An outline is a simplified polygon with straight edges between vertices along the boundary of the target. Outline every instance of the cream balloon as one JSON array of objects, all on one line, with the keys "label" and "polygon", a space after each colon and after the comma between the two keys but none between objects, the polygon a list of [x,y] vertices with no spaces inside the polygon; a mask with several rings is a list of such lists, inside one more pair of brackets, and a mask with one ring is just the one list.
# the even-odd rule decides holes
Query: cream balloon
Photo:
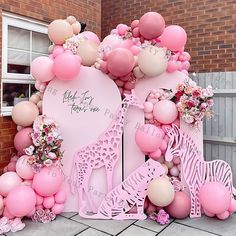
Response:
[{"label": "cream balloon", "polygon": [[77,20],[76,22],[72,24],[73,32],[75,34],[79,34],[81,30],[81,25]]},{"label": "cream balloon", "polygon": [[39,114],[39,110],[37,106],[33,103],[29,101],[22,101],[14,106],[12,112],[12,118],[15,123],[24,127],[31,126],[33,123],[35,119]]},{"label": "cream balloon", "polygon": [[39,95],[35,94],[34,94],[30,97],[29,101],[34,103],[35,104],[36,104],[41,100]]},{"label": "cream balloon", "polygon": [[139,53],[138,58],[138,64],[142,72],[148,76],[151,77],[157,76],[161,74],[166,71],[167,67],[167,64],[168,60],[166,54],[166,50],[162,48],[158,48],[154,46],[148,46]]},{"label": "cream balloon", "polygon": [[174,199],[175,193],[173,185],[169,182],[168,178],[162,177],[155,179],[150,182],[147,190],[149,199],[153,204],[157,206],[164,207],[170,204]]},{"label": "cream balloon", "polygon": [[99,55],[98,49],[98,45],[94,42],[89,40],[84,40],[86,41],[82,41],[77,49],[77,54],[81,57],[82,61],[82,65],[87,66],[92,66],[95,62],[97,58]]},{"label": "cream balloon", "polygon": [[72,24],[76,22],[76,18],[73,16],[68,16],[66,20],[68,23],[72,25]]}]

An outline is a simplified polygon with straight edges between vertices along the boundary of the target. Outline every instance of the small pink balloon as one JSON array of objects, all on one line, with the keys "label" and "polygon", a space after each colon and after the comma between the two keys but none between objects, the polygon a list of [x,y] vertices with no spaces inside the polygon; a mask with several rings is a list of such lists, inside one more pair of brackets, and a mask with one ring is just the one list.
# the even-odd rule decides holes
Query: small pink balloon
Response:
[{"label": "small pink balloon", "polygon": [[191,64],[187,61],[184,61],[182,64],[182,69],[187,70],[189,69],[190,65]]},{"label": "small pink balloon", "polygon": [[180,163],[180,158],[178,157],[174,157],[173,160],[172,160],[175,165],[181,164]]},{"label": "small pink balloon", "polygon": [[66,199],[66,195],[64,191],[62,190],[58,190],[60,191],[56,193],[54,197],[55,198],[55,202],[61,204],[65,203]]},{"label": "small pink balloon", "polygon": [[183,52],[182,54],[185,60],[188,61],[192,58],[191,57],[189,53],[187,52]]},{"label": "small pink balloon", "polygon": [[150,202],[149,203],[148,207],[146,211],[148,215],[152,215],[151,214],[156,211],[157,206],[156,206]]},{"label": "small pink balloon", "polygon": [[43,205],[37,205],[36,208],[36,210],[40,210],[44,209]]},{"label": "small pink balloon", "polygon": [[49,196],[51,197],[45,197],[43,201],[43,206],[48,209],[52,208],[54,206],[55,202],[55,200],[53,196]]},{"label": "small pink balloon", "polygon": [[38,80],[42,82],[46,82],[51,80],[53,79],[55,75],[54,76],[53,69],[52,71],[54,61],[48,57],[44,56],[40,56],[33,60],[31,64],[31,73],[35,80]]},{"label": "small pink balloon", "polygon": [[59,214],[63,211],[64,207],[64,204],[60,204],[56,203],[52,208],[51,210],[54,214],[58,215]]},{"label": "small pink balloon", "polygon": [[155,104],[153,112],[154,116],[158,122],[162,123],[163,124],[169,124],[176,120],[178,116],[178,111],[175,103],[169,100],[161,100]]},{"label": "small pink balloon", "polygon": [[159,13],[153,12],[148,12],[141,17],[139,21],[139,29],[142,36],[147,39],[151,39],[156,38],[161,35],[165,28],[165,23],[164,19]]},{"label": "small pink balloon", "polygon": [[159,128],[153,125],[149,124],[144,124],[137,129],[135,135],[135,139],[136,143],[141,150],[141,151],[146,152],[153,152],[157,150],[160,146],[164,137],[164,132]]},{"label": "small pink balloon", "polygon": [[165,152],[167,148],[167,144],[165,140],[163,140],[161,146],[160,145],[160,150],[163,152]]},{"label": "small pink balloon", "polygon": [[16,164],[16,171],[18,175],[22,178],[26,180],[30,180],[33,179],[35,173],[34,173],[32,168],[30,164],[29,166],[28,159],[29,161],[29,156],[25,155],[24,155],[22,156],[21,156],[18,160]]},{"label": "small pink balloon", "polygon": [[16,150],[24,153],[24,149],[28,147],[33,144],[32,139],[30,136],[30,135],[33,131],[34,130],[30,127],[22,129],[15,135],[14,142],[14,146],[16,149]]},{"label": "small pink balloon", "polygon": [[94,42],[99,45],[100,44],[100,40],[98,36],[94,33],[90,31],[85,31],[83,32],[79,35],[83,36],[89,40],[93,41]]},{"label": "small pink balloon", "polygon": [[134,56],[135,54],[135,56],[139,54],[140,50],[140,48],[139,47],[134,45],[134,46],[131,47],[130,50],[133,54]]},{"label": "small pink balloon", "polygon": [[126,83],[125,81],[124,88],[124,89],[129,90],[131,90],[135,88],[135,83],[128,81]]},{"label": "small pink balloon", "polygon": [[123,87],[124,85],[124,81],[123,81],[119,79],[115,80],[115,82],[116,83],[118,87]]},{"label": "small pink balloon", "polygon": [[43,203],[44,198],[36,193],[36,205],[42,205]]},{"label": "small pink balloon", "polygon": [[34,209],[36,202],[36,198],[35,193],[31,187],[20,185],[22,186],[18,186],[11,191],[10,192],[7,197],[6,200],[6,206],[10,213],[15,216],[17,217],[21,217],[26,216]]},{"label": "small pink balloon", "polygon": [[26,216],[29,217],[33,216],[34,212],[35,214],[36,209],[35,206],[34,209]]},{"label": "small pink balloon", "polygon": [[161,36],[161,42],[163,46],[171,50],[172,51],[176,51],[181,50],[182,47],[184,47],[187,41],[187,35],[184,29],[181,27],[177,25],[170,25],[165,28],[164,31]]},{"label": "small pink balloon", "polygon": [[118,30],[116,29],[112,29],[110,33],[111,34],[116,34],[114,35],[118,34]]},{"label": "small pink balloon", "polygon": [[114,49],[108,56],[107,61],[107,65],[108,71],[114,75],[119,77],[124,76],[131,72],[132,71],[135,64],[134,58],[132,53],[127,49],[121,48],[116,48],[118,49]]},{"label": "small pink balloon", "polygon": [[158,149],[155,151],[150,153],[149,156],[150,158],[156,161],[158,161],[158,160],[161,156],[161,151],[162,150]]},{"label": "small pink balloon", "polygon": [[226,187],[222,184],[217,182],[207,182],[201,187],[199,195],[201,204],[204,209],[214,214],[220,214],[228,210],[230,205],[231,199],[230,193]]},{"label": "small pink balloon", "polygon": [[61,46],[56,46],[54,49],[52,54],[55,59],[58,55],[59,55],[63,53],[64,53],[64,48]]},{"label": "small pink balloon", "polygon": [[207,211],[207,210],[204,209],[204,214],[209,217],[214,217],[216,215],[212,213]]},{"label": "small pink balloon", "polygon": [[120,35],[124,35],[127,31],[129,27],[127,25],[123,24],[119,24],[119,26],[118,24],[116,28],[119,34]]},{"label": "small pink balloon", "polygon": [[131,24],[131,28],[133,29],[137,27],[138,27],[139,23],[139,20],[135,19],[137,20],[133,20]]},{"label": "small pink balloon", "polygon": [[178,67],[176,61],[171,60],[169,61],[168,62],[167,67],[167,71],[170,73],[172,73],[178,69]]},{"label": "small pink balloon", "polygon": [[15,216],[9,212],[8,208],[6,207],[5,207],[3,212],[3,216],[8,218],[10,220],[14,218],[15,218]]},{"label": "small pink balloon", "polygon": [[216,215],[218,219],[223,220],[227,219],[230,215],[229,211],[225,211],[225,212],[218,214],[216,214]]},{"label": "small pink balloon", "polygon": [[179,176],[179,171],[177,167],[175,166],[173,166],[169,171],[170,175],[175,177]]},{"label": "small pink balloon", "polygon": [[7,170],[11,172],[15,172],[16,170],[16,162],[10,162],[7,166]]},{"label": "small pink balloon", "polygon": [[134,28],[132,31],[133,37],[135,37],[136,38],[140,36],[140,32],[138,27]]},{"label": "small pink balloon", "polygon": [[53,71],[58,79],[63,80],[72,80],[79,74],[80,70],[80,60],[78,56],[69,54],[68,53],[64,53],[59,55],[55,58],[53,67]]}]

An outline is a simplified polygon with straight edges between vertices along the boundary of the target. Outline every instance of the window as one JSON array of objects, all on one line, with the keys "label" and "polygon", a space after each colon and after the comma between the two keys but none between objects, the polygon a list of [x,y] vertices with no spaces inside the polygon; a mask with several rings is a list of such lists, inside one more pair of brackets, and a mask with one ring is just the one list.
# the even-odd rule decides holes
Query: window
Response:
[{"label": "window", "polygon": [[3,13],[2,20],[2,68],[1,91],[2,91],[1,98],[1,115],[11,115],[12,107],[18,102],[24,100],[28,100],[32,93],[35,92],[34,81],[30,74],[30,64],[36,57],[48,55],[48,48],[50,44],[50,41],[47,35],[47,24],[20,17],[6,13]]}]

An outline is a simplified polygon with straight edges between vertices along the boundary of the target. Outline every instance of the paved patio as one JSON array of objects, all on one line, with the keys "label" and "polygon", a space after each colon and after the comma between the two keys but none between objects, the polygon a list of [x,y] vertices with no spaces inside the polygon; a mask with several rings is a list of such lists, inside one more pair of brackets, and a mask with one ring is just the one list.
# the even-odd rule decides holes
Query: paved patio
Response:
[{"label": "paved patio", "polygon": [[15,233],[9,233],[5,235],[10,236],[72,236],[76,235],[83,236],[105,236],[110,235],[131,236],[135,236],[139,235],[144,236],[156,236],[154,235],[163,236],[212,236],[216,235],[227,236],[236,236],[236,214],[232,215],[227,221],[221,221],[205,217],[194,219],[176,220],[172,220],[169,225],[162,226],[150,220],[141,221],[131,220],[122,221],[106,220],[91,220],[83,219],[76,213],[64,213],[60,216],[58,216],[56,220],[48,224],[34,223],[28,219],[24,221],[27,227],[22,231]]}]

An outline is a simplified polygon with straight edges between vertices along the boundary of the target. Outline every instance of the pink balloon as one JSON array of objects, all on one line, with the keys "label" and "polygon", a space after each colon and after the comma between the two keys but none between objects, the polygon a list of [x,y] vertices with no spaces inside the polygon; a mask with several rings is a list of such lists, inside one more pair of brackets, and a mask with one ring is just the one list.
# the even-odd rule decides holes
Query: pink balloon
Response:
[{"label": "pink balloon", "polygon": [[29,127],[28,128],[24,128],[19,131],[15,136],[14,141],[14,146],[16,149],[16,150],[21,152],[24,153],[24,149],[28,147],[33,144],[32,139],[29,134],[33,132],[33,129]]},{"label": "pink balloon", "polygon": [[64,53],[64,48],[61,46],[56,46],[56,48],[55,46],[52,54],[55,59],[58,55],[59,55],[63,53]]},{"label": "pink balloon", "polygon": [[189,61],[191,58],[190,54],[187,52],[182,52],[182,54],[184,58],[184,60]]},{"label": "pink balloon", "polygon": [[27,217],[31,217],[35,212],[36,210],[35,206],[34,208],[27,216]]},{"label": "pink balloon", "polygon": [[220,214],[224,212],[229,209],[230,204],[231,200],[230,192],[227,189],[223,184],[216,182],[208,182],[203,185],[200,190],[199,197],[200,195],[200,201],[203,208],[205,210],[214,214]]},{"label": "pink balloon", "polygon": [[60,204],[56,203],[52,208],[51,210],[54,214],[58,215],[59,214],[63,211],[64,207],[64,204]]},{"label": "pink balloon", "polygon": [[174,199],[170,205],[169,205],[165,208],[166,210],[173,218],[180,219],[186,218],[190,213],[191,206],[191,202],[190,197],[186,194],[188,193],[182,192],[176,192],[174,198]]},{"label": "pink balloon", "polygon": [[12,161],[7,165],[7,170],[13,172],[17,171],[16,170],[16,162]]},{"label": "pink balloon", "polygon": [[8,208],[6,207],[5,207],[3,212],[3,216],[9,218],[7,219],[11,219],[15,218],[15,216],[9,212]]},{"label": "pink balloon", "polygon": [[139,30],[142,36],[147,39],[151,39],[156,38],[161,35],[165,28],[165,23],[164,19],[159,13],[153,12],[148,12],[141,17],[139,21]]},{"label": "pink balloon", "polygon": [[108,56],[107,61],[107,67],[109,72],[116,76],[122,76],[126,75],[131,72],[135,64],[134,58],[132,53],[128,50],[123,48],[116,48],[118,49],[114,49]]},{"label": "pink balloon", "polygon": [[118,34],[118,30],[116,29],[112,29],[110,33],[111,34]]},{"label": "pink balloon", "polygon": [[79,74],[80,70],[81,62],[80,58],[76,55],[72,55],[67,53],[64,53],[59,55],[55,58],[53,67],[53,71],[58,79],[63,80],[71,80],[73,79]]},{"label": "pink balloon", "polygon": [[133,37],[139,37],[140,33],[139,28],[137,27],[132,30]]},{"label": "pink balloon", "polygon": [[119,39],[116,35],[109,35],[105,37],[102,42],[100,46],[103,47],[107,48],[105,47],[107,47],[111,49],[114,49],[120,46],[123,41],[120,37]]},{"label": "pink balloon", "polygon": [[226,211],[222,213],[216,215],[218,219],[223,220],[227,219],[230,215],[229,211]]},{"label": "pink balloon", "polygon": [[130,50],[133,54],[134,55],[136,56],[136,54],[137,56],[140,51],[140,48],[139,47],[134,45],[134,46],[131,47]]},{"label": "pink balloon", "polygon": [[118,24],[116,28],[119,34],[120,35],[124,35],[127,31],[129,27],[127,25],[123,24],[119,24],[119,26]]},{"label": "pink balloon", "polygon": [[36,205],[42,205],[43,203],[44,198],[36,193]]},{"label": "pink balloon", "polygon": [[182,69],[187,70],[190,68],[190,63],[188,61],[184,61],[182,64]]},{"label": "pink balloon", "polygon": [[21,217],[26,216],[34,209],[36,202],[36,198],[35,193],[31,187],[25,186],[18,186],[12,190],[8,195],[6,199],[6,206],[11,214],[17,217]]},{"label": "pink balloon", "polygon": [[31,64],[31,73],[35,80],[38,80],[42,82],[46,82],[52,80],[54,77],[55,76],[52,69],[53,67],[53,60],[48,57],[44,56],[40,56],[33,60]]},{"label": "pink balloon", "polygon": [[204,214],[209,217],[214,217],[216,215],[212,213],[211,213],[204,209]]},{"label": "pink balloon", "polygon": [[99,45],[100,44],[100,40],[98,36],[94,33],[90,31],[85,31],[83,32],[79,35],[83,36],[89,40],[93,41],[94,42]]},{"label": "pink balloon", "polygon": [[150,202],[149,203],[149,204],[146,211],[147,214],[150,215],[154,212],[156,212],[157,206],[156,206]]},{"label": "pink balloon", "polygon": [[63,176],[61,171],[57,168],[53,166],[51,167],[46,167],[42,168],[40,172],[35,174],[33,180],[33,187],[38,194],[44,197],[52,196],[53,195],[58,192],[60,188],[63,181]]},{"label": "pink balloon", "polygon": [[138,27],[139,23],[139,20],[134,20],[133,22],[132,20],[131,27],[133,29],[137,27]]},{"label": "pink balloon", "polygon": [[167,70],[170,74],[171,73],[177,70],[178,69],[178,65],[177,65],[176,61],[171,60],[169,61],[168,62],[167,66]]},{"label": "pink balloon", "polygon": [[164,31],[161,36],[161,42],[164,47],[166,47],[172,51],[176,51],[181,50],[182,47],[184,47],[187,41],[187,35],[184,29],[181,27],[177,25],[170,25],[164,29]]},{"label": "pink balloon", "polygon": [[45,197],[43,201],[43,206],[48,209],[52,208],[54,206],[55,202],[54,197],[52,196],[48,197]]},{"label": "pink balloon", "polygon": [[65,203],[66,199],[66,195],[64,191],[62,190],[61,190],[55,194],[54,199],[55,197],[55,202],[61,204]]},{"label": "pink balloon", "polygon": [[164,132],[159,128],[153,125],[149,124],[144,124],[136,130],[135,137],[135,139],[136,143],[143,152],[153,152],[157,150],[160,146],[162,142],[164,136]]},{"label": "pink balloon", "polygon": [[9,192],[17,186],[21,184],[22,183],[22,179],[18,176],[16,172],[6,172],[0,176],[0,194],[5,197],[7,196]]},{"label": "pink balloon", "polygon": [[25,155],[21,156],[18,160],[16,164],[16,171],[18,175],[22,178],[26,180],[30,180],[33,179],[34,173],[31,166],[30,166],[28,162],[29,156]]},{"label": "pink balloon", "polygon": [[175,103],[169,100],[162,100],[158,102],[157,102],[154,107],[153,112],[154,116],[158,122],[162,123],[163,124],[169,124],[176,120],[178,116],[178,111],[176,106]]},{"label": "pink balloon", "polygon": [[155,151],[150,153],[149,156],[150,158],[157,161],[161,156],[161,154],[162,154],[160,149],[159,148]]}]

